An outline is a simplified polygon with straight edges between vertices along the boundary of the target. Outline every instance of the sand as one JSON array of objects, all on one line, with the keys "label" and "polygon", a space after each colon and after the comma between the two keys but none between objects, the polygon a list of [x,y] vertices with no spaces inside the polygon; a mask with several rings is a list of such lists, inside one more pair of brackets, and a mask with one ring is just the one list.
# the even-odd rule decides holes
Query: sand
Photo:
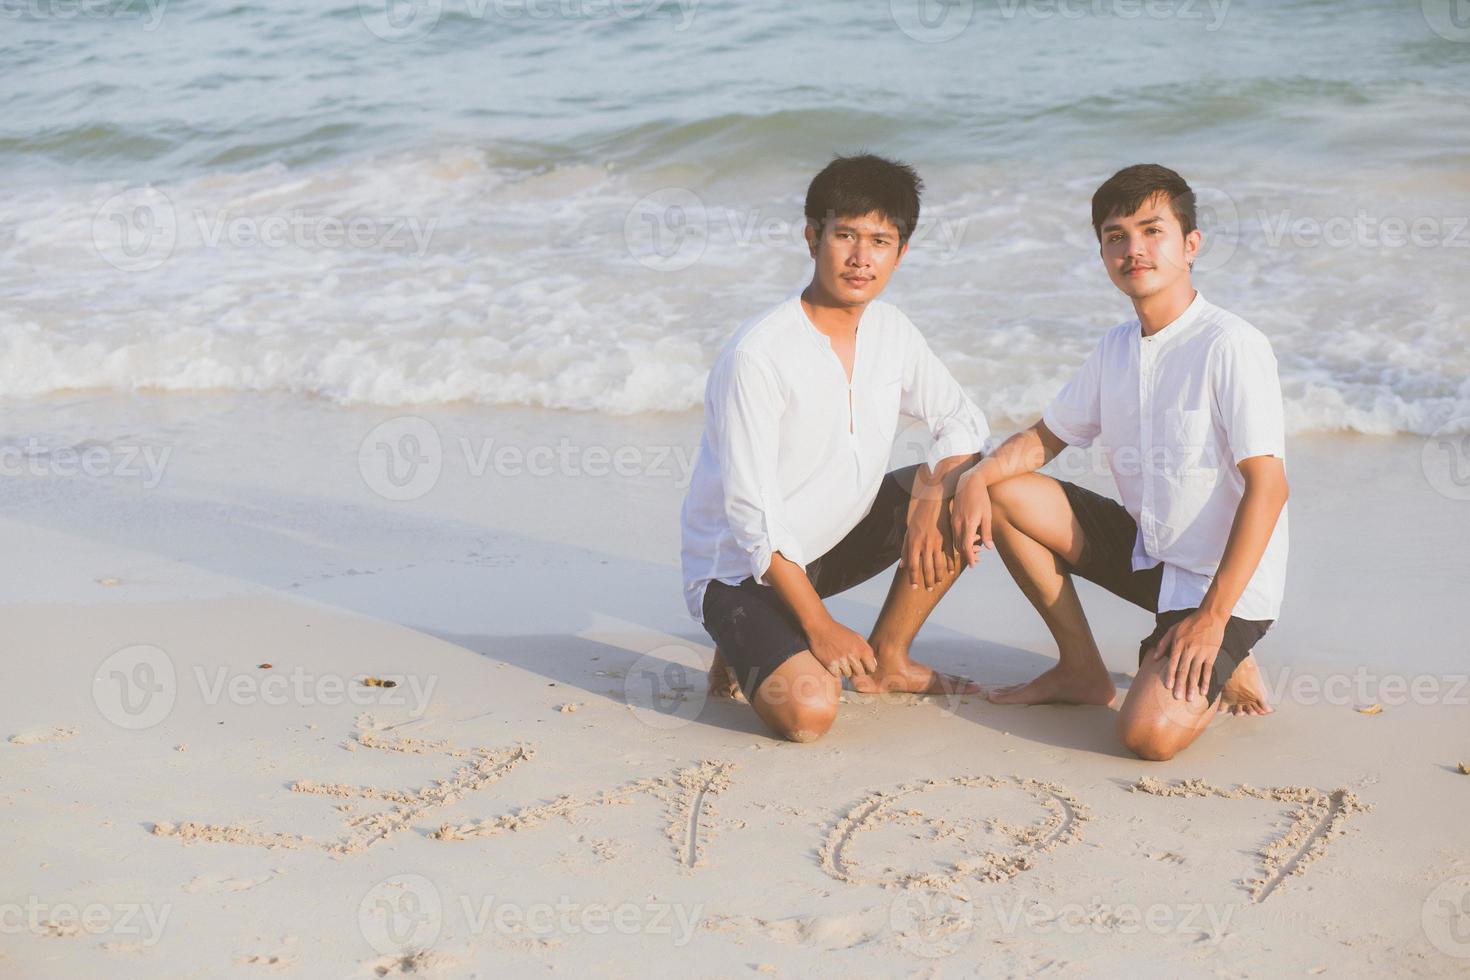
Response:
[{"label": "sand", "polygon": [[[1465,582],[1470,580],[1470,504],[1435,492],[1416,440],[1320,437],[1293,442],[1293,540],[1287,611],[1258,652],[1278,710],[1268,718],[1223,718],[1171,763],[1144,763],[1121,750],[1109,708],[1000,708],[981,699],[845,696],[834,731],[807,746],[771,740],[747,705],[704,696],[710,642],[683,616],[677,565],[678,475],[474,475],[460,445],[691,446],[698,419],[597,419],[549,413],[449,409],[428,414],[444,445],[442,475],[429,492],[407,502],[380,497],[358,466],[361,440],[388,416],[281,401],[138,396],[17,408],[16,430],[67,431],[105,442],[176,446],[170,471],[154,489],[118,478],[15,477],[0,524],[7,553],[45,559],[10,563],[4,573],[10,660],[0,695],[0,816],[8,835],[0,907],[0,977],[718,976],[1467,975],[1470,961],[1470,863]],[[1052,662],[1046,634],[995,560],[964,578],[921,635],[918,656],[996,685],[1026,678]],[[1082,594],[1110,668],[1126,687],[1147,618],[1084,585]],[[832,601],[839,618],[866,629],[884,593],[881,580]]]}]

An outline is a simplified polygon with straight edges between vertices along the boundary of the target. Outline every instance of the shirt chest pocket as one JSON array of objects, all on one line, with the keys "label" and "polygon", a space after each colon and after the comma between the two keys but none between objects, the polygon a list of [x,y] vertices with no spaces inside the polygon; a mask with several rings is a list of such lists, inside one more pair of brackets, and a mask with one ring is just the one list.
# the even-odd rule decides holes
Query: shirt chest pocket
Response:
[{"label": "shirt chest pocket", "polygon": [[1207,409],[1167,409],[1164,420],[1164,451],[1163,468],[1166,474],[1182,483],[1195,484],[1213,483],[1218,477],[1219,462],[1211,412]]}]

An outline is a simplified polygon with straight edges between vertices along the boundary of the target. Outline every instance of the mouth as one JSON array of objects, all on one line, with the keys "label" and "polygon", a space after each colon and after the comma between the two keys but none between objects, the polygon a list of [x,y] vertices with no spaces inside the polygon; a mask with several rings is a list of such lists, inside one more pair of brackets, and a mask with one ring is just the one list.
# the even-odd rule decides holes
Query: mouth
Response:
[{"label": "mouth", "polygon": [[1141,276],[1146,273],[1153,270],[1154,266],[1138,265],[1131,265],[1123,270],[1123,276],[1136,277]]},{"label": "mouth", "polygon": [[862,288],[874,281],[874,277],[857,275],[848,275],[842,277],[845,282],[857,288]]}]

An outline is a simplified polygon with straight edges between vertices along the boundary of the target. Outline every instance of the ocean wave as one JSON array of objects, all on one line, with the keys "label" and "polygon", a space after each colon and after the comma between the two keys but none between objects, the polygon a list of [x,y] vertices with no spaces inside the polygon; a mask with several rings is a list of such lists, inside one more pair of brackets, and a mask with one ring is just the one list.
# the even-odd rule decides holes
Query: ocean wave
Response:
[{"label": "ocean wave", "polygon": [[[263,349],[258,341],[184,332],[116,349],[99,344],[49,342],[39,330],[8,325],[0,330],[0,397],[25,399],[84,390],[166,393],[229,392],[286,392],[349,406],[411,407],[466,403],[490,406],[523,406],[618,415],[688,412],[701,407],[709,352],[679,338],[611,345],[592,354],[572,343],[511,351],[485,338],[373,344],[341,342],[304,345],[299,350]],[[1293,434],[1348,432],[1372,435],[1470,433],[1470,384],[1454,395],[1411,400],[1390,391],[1368,391],[1288,380],[1285,404],[1288,431]],[[998,432],[1036,420],[1059,386],[1054,369],[1043,379],[988,390],[966,386]]]},{"label": "ocean wave", "polygon": [[[662,165],[639,168],[542,159],[536,143],[423,150],[302,169],[275,164],[143,188],[113,182],[0,196],[0,249],[0,398],[31,399],[69,390],[290,392],[343,404],[420,405],[467,402],[624,414],[696,410],[711,360],[736,325],[797,287],[811,272],[801,241],[801,186],[786,165],[746,166],[737,181],[716,168]],[[1236,227],[1229,229],[1197,280],[1205,294],[1265,329],[1278,353],[1292,431],[1432,432],[1447,424],[1470,428],[1470,293],[1457,248],[1334,248],[1277,239],[1281,221],[1318,220],[1368,207],[1383,215],[1466,213],[1466,189],[1414,190],[1408,204],[1367,183],[1301,192],[1267,166],[1227,175]],[[1098,264],[1086,210],[1093,179],[1039,166],[1024,172],[977,163],[924,168],[933,190],[910,253],[890,291],[988,415],[1000,424],[1030,422],[1083,359],[1101,331],[1129,312]]]}]

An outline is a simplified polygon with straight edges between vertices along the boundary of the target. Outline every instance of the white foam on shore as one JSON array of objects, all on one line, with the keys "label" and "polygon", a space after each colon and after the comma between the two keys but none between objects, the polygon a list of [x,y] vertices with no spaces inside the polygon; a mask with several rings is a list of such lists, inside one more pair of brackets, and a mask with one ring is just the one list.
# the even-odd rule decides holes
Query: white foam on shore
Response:
[{"label": "white foam on shore", "polygon": [[[0,278],[0,398],[30,399],[66,390],[291,392],[346,405],[520,405],[622,414],[695,410],[712,357],[737,323],[785,295],[808,275],[795,185],[720,181],[673,166],[634,174],[582,163],[532,173],[493,166],[484,152],[459,147],[301,172],[277,166],[156,187],[157,195],[115,184],[0,199],[0,224],[15,231]],[[1470,431],[1470,286],[1456,270],[1456,247],[1325,246],[1280,238],[1281,218],[1323,220],[1361,206],[1392,214],[1392,200],[1363,205],[1363,189],[1305,197],[1262,175],[1241,174],[1213,231],[1227,249],[1196,277],[1203,291],[1270,334],[1279,357],[1291,431],[1409,432]],[[891,291],[992,420],[1022,422],[1036,417],[1106,327],[1129,312],[1100,269],[1085,216],[1090,181],[988,171],[978,165],[933,171],[921,234]],[[166,238],[128,240],[151,243],[140,257],[122,252],[118,221],[152,222]],[[337,242],[351,226],[361,234],[357,245]]]}]

